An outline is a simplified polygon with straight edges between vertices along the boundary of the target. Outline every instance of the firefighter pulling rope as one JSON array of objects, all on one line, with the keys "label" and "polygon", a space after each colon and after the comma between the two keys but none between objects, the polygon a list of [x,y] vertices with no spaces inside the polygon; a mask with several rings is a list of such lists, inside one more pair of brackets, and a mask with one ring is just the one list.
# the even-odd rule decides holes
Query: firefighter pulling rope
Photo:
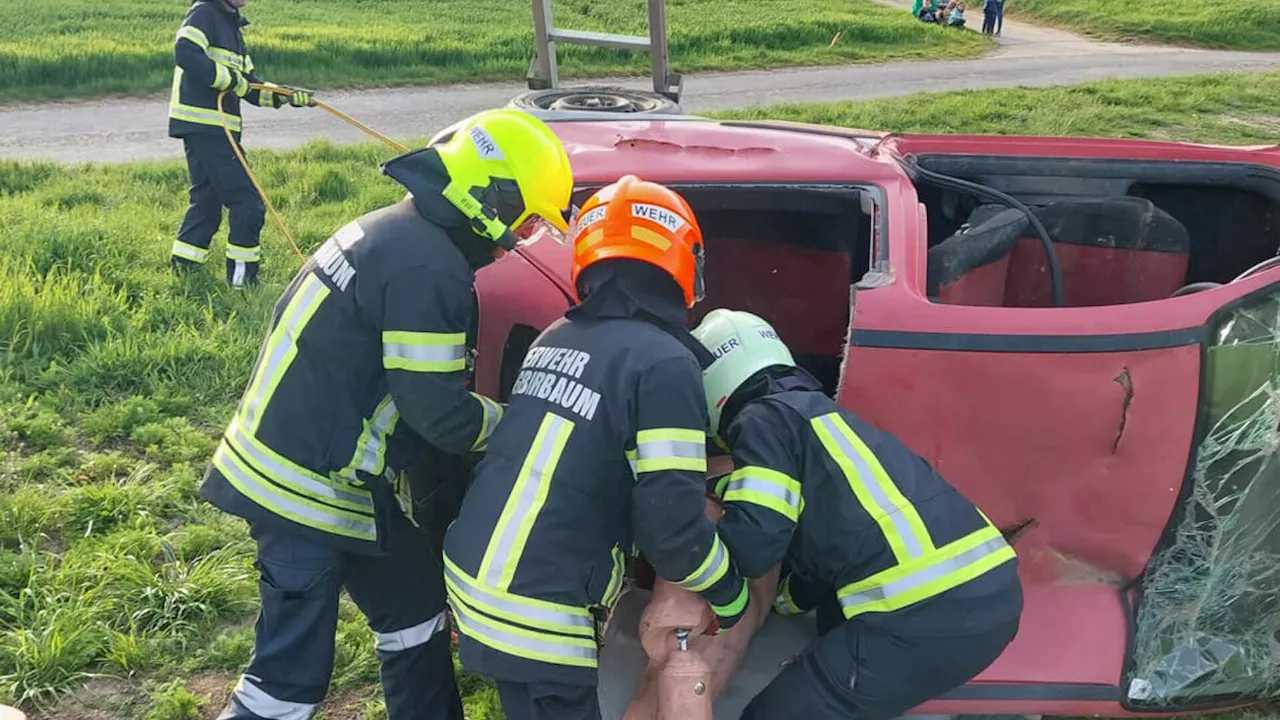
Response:
[{"label": "firefighter pulling rope", "polygon": [[[223,98],[229,90],[223,90],[218,94],[217,101],[219,115],[225,135],[239,161],[272,217],[277,227],[288,241],[298,258],[305,261],[305,257],[280,215],[274,207],[247,161],[239,146],[235,141],[223,110]],[[400,153],[405,153],[409,151],[408,147],[376,131],[337,109],[313,98],[310,105],[321,108],[385,144]],[[278,95],[290,96],[294,89],[275,85],[252,83],[249,88]]]}]

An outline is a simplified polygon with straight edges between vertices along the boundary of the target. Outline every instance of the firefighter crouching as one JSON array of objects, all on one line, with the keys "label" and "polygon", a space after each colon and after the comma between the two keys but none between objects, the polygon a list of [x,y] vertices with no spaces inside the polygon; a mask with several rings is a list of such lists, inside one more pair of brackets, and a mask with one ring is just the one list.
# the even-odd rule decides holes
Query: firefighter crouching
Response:
[{"label": "firefighter crouching", "polygon": [[312,255],[280,299],[246,391],[205,476],[201,494],[220,509],[246,519],[256,543],[262,605],[256,628],[255,653],[220,718],[308,718],[325,695],[333,666],[340,590],[345,587],[374,630],[390,720],[462,720],[462,708],[454,678],[439,552],[402,512],[393,479],[428,443],[448,454],[482,452],[503,411],[499,403],[467,391],[465,337],[471,318],[474,271],[516,244],[513,228],[542,221],[565,231],[573,179],[565,150],[546,124],[518,110],[497,110],[472,116],[448,140],[388,161],[382,170],[410,191],[402,202],[371,212],[342,227]]},{"label": "firefighter crouching", "polygon": [[785,558],[784,575],[774,609],[787,615],[817,608],[820,638],[796,658],[744,709],[743,720],[851,718],[881,720],[895,717],[972,679],[1001,654],[1016,634],[1023,601],[1015,553],[984,514],[892,435],[878,430],[822,393],[820,384],[798,366],[771,326],[750,313],[718,309],[708,314],[693,332],[717,358],[704,372],[711,431],[730,448],[736,469],[716,484],[725,506],[718,530],[745,577],[759,577]]},{"label": "firefighter crouching", "polygon": [[698,353],[707,354],[685,330],[686,311],[702,296],[702,237],[690,207],[674,191],[629,175],[596,193],[584,206],[575,225],[573,281],[582,302],[544,331],[527,352],[504,417],[445,540],[446,584],[458,631],[460,660],[467,669],[495,679],[506,717],[512,720],[593,720],[601,717],[597,697],[597,611],[611,607],[619,595],[633,546],[643,553],[659,575],[707,598],[724,629],[735,624],[747,607],[747,588],[704,511],[706,415]]},{"label": "firefighter crouching", "polygon": [[[226,137],[224,126],[229,127],[238,146],[242,135],[241,101],[258,106],[278,108],[287,103],[297,108],[314,104],[308,91],[289,89],[289,96],[249,88],[250,83],[260,83],[243,39],[242,28],[249,23],[239,12],[247,0],[193,0],[175,40],[175,69],[168,112],[170,137],[182,139],[190,177],[189,205],[171,250],[171,265],[176,271],[186,270],[205,263],[212,238],[221,225],[222,207],[228,208],[230,228],[226,250],[226,280],[233,288],[256,284],[261,259],[260,234],[266,213],[264,204]],[[218,94],[225,90],[221,113],[218,109]]]}]

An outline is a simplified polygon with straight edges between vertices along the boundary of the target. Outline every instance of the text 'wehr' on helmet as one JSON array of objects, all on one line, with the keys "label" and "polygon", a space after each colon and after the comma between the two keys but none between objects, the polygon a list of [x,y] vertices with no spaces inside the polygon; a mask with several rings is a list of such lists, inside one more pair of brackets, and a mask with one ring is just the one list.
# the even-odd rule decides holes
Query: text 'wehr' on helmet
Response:
[{"label": "text 'wehr' on helmet", "polygon": [[705,296],[703,275],[705,259],[702,234],[693,212],[687,202],[675,191],[657,183],[642,180],[634,175],[626,175],[592,195],[583,206],[574,223],[571,233],[574,251],[571,282],[576,289],[580,273],[592,264],[605,260],[623,258],[641,261],[654,265],[668,273],[680,287],[687,307],[691,307]]},{"label": "text 'wehr' on helmet", "polygon": [[796,363],[789,349],[769,323],[750,312],[719,308],[706,315],[691,334],[713,354],[714,360],[703,372],[705,394],[708,407],[710,435],[719,436],[722,411],[736,391],[759,371],[774,366],[796,367]]},{"label": "text 'wehr' on helmet", "polygon": [[573,216],[571,201],[574,180],[567,153],[559,139],[545,123],[528,113],[513,109],[486,110],[464,120],[448,138],[434,147],[451,179],[441,194],[467,217],[477,235],[488,238],[506,250],[514,249],[519,239],[529,237],[538,226],[548,227],[563,237]]}]

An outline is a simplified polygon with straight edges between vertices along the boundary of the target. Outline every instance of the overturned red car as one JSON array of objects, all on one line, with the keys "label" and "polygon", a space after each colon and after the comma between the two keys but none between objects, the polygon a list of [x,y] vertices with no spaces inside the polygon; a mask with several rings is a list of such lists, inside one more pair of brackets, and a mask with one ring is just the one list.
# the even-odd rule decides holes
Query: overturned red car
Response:
[{"label": "overturned red car", "polygon": [[[906,441],[1004,529],[1020,555],[1026,602],[1020,633],[1002,657],[973,681],[921,707],[918,712],[1128,716],[1223,709],[1280,696],[1280,185],[1280,147],[1234,148],[1163,142],[1045,138],[906,135],[770,122],[726,122],[683,116],[540,112],[566,144],[579,185],[578,205],[595,189],[629,173],[679,189],[697,213],[707,242],[707,298],[694,309],[693,323],[716,306],[750,310],[771,322],[799,359],[842,404]],[[474,381],[479,390],[505,401],[530,341],[572,303],[568,279],[572,249],[545,237],[520,248],[479,273]]]}]

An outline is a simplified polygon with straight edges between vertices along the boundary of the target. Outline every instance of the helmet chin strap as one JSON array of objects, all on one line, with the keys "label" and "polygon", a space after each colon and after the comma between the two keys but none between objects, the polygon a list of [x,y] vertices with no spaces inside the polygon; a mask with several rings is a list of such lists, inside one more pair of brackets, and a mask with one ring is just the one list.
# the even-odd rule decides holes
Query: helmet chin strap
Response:
[{"label": "helmet chin strap", "polygon": [[512,230],[499,220],[495,211],[483,204],[470,193],[468,188],[464,188],[452,179],[441,192],[442,196],[459,210],[468,220],[472,229],[476,234],[486,238],[507,249],[513,248],[518,241]]}]

